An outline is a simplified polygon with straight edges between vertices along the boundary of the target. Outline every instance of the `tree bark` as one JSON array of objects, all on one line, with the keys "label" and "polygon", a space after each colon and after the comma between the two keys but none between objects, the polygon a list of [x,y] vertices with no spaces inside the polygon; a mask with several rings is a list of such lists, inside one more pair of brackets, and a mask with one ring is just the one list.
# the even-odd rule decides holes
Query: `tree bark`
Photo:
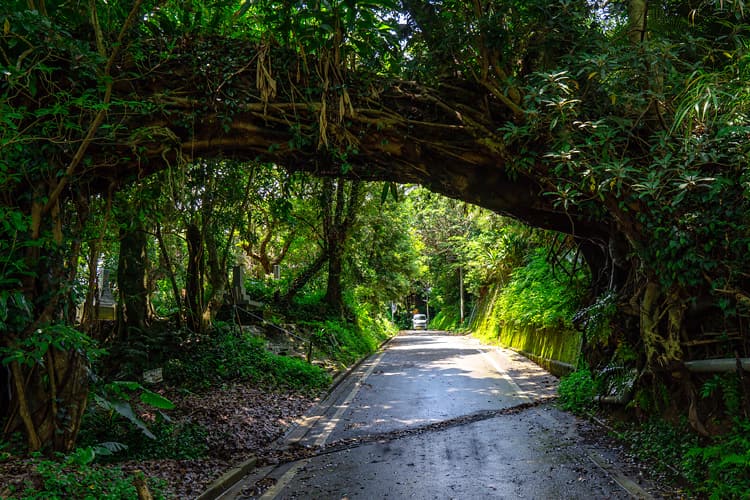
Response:
[{"label": "tree bark", "polygon": [[207,256],[208,272],[208,280],[209,294],[205,301],[206,305],[206,309],[204,313],[204,320],[212,318],[222,305],[224,300],[224,294],[228,280],[228,275],[226,267],[226,260],[224,252],[220,254],[215,234],[209,229],[204,232],[205,247]]},{"label": "tree bark", "polygon": [[[338,314],[343,314],[345,307],[342,290],[342,280],[343,258],[347,241],[355,222],[360,203],[361,182],[355,181],[337,180],[335,187],[332,180],[328,179],[324,181],[324,207],[324,217],[323,221],[325,242],[328,256],[328,272],[326,292],[324,301],[332,311]],[[350,187],[348,194],[346,188],[348,183]]]},{"label": "tree bark", "polygon": [[117,279],[120,301],[120,306],[117,310],[118,326],[118,337],[123,340],[137,338],[143,335],[149,323],[148,312],[147,267],[148,263],[147,250],[148,238],[142,225],[139,221],[134,227],[120,230],[120,249],[117,274]]},{"label": "tree bark", "polygon": [[188,250],[188,258],[186,282],[186,307],[187,325],[193,332],[201,332],[204,330],[203,313],[203,291],[204,269],[204,251],[202,235],[200,229],[196,224],[191,222],[187,224],[186,235]]}]

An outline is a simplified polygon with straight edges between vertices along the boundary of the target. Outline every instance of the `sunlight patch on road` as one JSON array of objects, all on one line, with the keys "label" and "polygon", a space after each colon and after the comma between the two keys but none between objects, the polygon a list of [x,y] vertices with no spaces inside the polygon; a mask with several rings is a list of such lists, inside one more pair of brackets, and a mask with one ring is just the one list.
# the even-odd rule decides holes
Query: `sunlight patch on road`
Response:
[{"label": "sunlight patch on road", "polygon": [[515,396],[522,400],[526,403],[530,403],[532,400],[526,392],[521,389],[518,385],[507,373],[503,368],[498,365],[496,361],[492,358],[488,352],[480,349],[477,351],[482,354],[485,359],[510,386],[515,393]]},{"label": "sunlight patch on road", "polygon": [[325,423],[323,430],[313,444],[317,447],[323,446],[340,421],[343,414],[349,407],[349,405],[363,385],[366,379],[371,375],[375,368],[380,362],[385,352],[380,352],[374,359],[362,377],[356,382],[344,401],[338,407],[332,418]]}]

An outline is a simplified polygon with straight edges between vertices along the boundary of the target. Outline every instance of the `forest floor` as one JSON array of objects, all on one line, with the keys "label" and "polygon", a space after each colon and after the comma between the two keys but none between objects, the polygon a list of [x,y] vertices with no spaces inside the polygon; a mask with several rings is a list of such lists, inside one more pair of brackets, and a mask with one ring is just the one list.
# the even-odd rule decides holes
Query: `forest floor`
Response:
[{"label": "forest floor", "polygon": [[[146,477],[161,479],[166,485],[166,493],[175,498],[196,498],[214,481],[230,468],[265,448],[281,435],[316,402],[317,398],[284,391],[275,391],[250,384],[236,383],[214,388],[202,393],[174,394],[167,391],[164,395],[171,399],[178,408],[169,413],[174,422],[186,421],[203,426],[207,433],[206,439],[209,447],[207,458],[187,460],[163,459],[121,462],[113,465],[128,471],[142,471]],[[23,490],[23,482],[39,483],[39,478],[34,472],[30,460],[12,457],[0,457],[0,498],[12,498],[8,493],[8,487],[12,485]]]},{"label": "forest floor", "polygon": [[120,465],[127,470],[142,470],[146,476],[165,480],[169,492],[177,498],[196,498],[227,470],[264,449],[283,434],[292,424],[317,402],[317,398],[296,393],[255,387],[251,384],[236,383],[197,394],[167,396],[179,407],[180,413],[174,418],[191,420],[207,429],[208,455],[205,459],[183,460],[160,460],[129,462]]}]

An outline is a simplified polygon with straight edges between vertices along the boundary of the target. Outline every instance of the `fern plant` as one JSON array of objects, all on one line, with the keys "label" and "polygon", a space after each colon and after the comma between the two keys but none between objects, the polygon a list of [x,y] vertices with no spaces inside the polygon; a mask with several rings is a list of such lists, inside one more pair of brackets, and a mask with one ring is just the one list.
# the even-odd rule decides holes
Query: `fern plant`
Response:
[{"label": "fern plant", "polygon": [[691,480],[698,485],[695,491],[712,499],[737,498],[747,498],[750,491],[750,420],[736,418],[731,433],[715,439],[714,444],[704,447],[695,447],[690,449],[685,456],[685,467]]}]

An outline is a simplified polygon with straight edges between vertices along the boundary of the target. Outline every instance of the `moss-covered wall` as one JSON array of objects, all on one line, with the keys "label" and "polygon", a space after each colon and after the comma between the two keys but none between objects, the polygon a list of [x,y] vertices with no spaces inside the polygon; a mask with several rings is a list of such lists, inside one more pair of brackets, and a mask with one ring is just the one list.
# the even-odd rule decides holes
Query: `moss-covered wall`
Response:
[{"label": "moss-covered wall", "polygon": [[539,329],[529,326],[504,325],[499,318],[497,298],[501,287],[497,285],[491,288],[480,301],[476,316],[471,326],[474,335],[485,342],[497,344],[520,352],[558,376],[565,375],[574,369],[577,363],[581,342],[581,333],[562,326],[558,329],[545,328]]}]

